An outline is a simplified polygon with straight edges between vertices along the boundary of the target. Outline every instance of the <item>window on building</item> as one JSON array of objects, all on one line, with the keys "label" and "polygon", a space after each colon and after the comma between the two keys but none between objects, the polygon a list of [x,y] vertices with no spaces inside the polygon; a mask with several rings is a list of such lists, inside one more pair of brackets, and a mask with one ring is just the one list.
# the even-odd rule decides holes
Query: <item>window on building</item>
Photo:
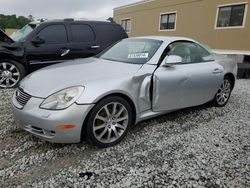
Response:
[{"label": "window on building", "polygon": [[160,30],[173,30],[175,29],[176,17],[176,13],[170,13],[166,14],[162,14],[160,18]]},{"label": "window on building", "polygon": [[225,6],[219,7],[218,14],[217,23],[217,27],[232,27],[243,26],[244,17],[245,13],[245,9],[246,5],[245,4],[241,4],[239,5],[235,5]]},{"label": "window on building", "polygon": [[121,20],[121,25],[127,33],[131,32],[131,19],[123,19],[125,20]]}]

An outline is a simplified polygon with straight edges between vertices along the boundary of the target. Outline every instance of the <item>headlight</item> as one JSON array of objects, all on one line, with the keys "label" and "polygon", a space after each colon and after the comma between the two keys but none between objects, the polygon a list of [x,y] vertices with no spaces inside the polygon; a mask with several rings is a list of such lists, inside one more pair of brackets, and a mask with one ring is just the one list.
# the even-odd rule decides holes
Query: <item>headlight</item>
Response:
[{"label": "headlight", "polygon": [[40,108],[52,110],[60,110],[68,108],[71,105],[78,99],[83,92],[84,91],[84,87],[78,86],[76,87],[67,88],[58,92],[53,94],[44,100],[40,106]]}]

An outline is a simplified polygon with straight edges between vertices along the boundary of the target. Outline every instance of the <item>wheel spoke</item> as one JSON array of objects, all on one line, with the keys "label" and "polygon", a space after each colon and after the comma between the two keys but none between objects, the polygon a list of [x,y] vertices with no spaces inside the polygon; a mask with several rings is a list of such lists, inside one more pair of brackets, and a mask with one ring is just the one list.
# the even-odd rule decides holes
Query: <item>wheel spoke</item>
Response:
[{"label": "wheel spoke", "polygon": [[98,137],[100,139],[105,135],[108,130],[106,127]]},{"label": "wheel spoke", "polygon": [[223,99],[223,103],[224,103],[228,100],[227,99],[224,95]]},{"label": "wheel spoke", "polygon": [[0,83],[3,83],[5,80],[4,76],[0,81]]},{"label": "wheel spoke", "polygon": [[118,113],[117,112],[116,116],[119,117],[125,109],[123,106],[122,106]]},{"label": "wheel spoke", "polygon": [[106,124],[101,124],[103,125],[96,126],[94,127],[94,131],[96,131],[106,127]]},{"label": "wheel spoke", "polygon": [[115,135],[116,139],[117,137],[118,139],[119,135],[116,128],[114,128],[113,131]]},{"label": "wheel spoke", "polygon": [[225,93],[229,94],[231,90],[232,89],[228,88],[225,90]]},{"label": "wheel spoke", "polygon": [[113,110],[112,115],[115,115],[117,106],[117,103],[114,103],[113,106]]},{"label": "wheel spoke", "polygon": [[12,76],[17,76],[21,75],[17,72],[12,74],[14,75]]},{"label": "wheel spoke", "polygon": [[107,115],[108,118],[110,115],[110,114],[107,104],[104,108]]},{"label": "wheel spoke", "polygon": [[104,122],[108,121],[106,120],[108,119],[99,115],[98,116],[97,114],[96,119],[103,121]]},{"label": "wheel spoke", "polygon": [[226,84],[225,89],[224,87],[224,91],[226,89],[230,89],[230,84]]},{"label": "wheel spoke", "polygon": [[107,138],[108,142],[110,142],[112,130],[110,129],[108,129],[108,134]]},{"label": "wheel spoke", "polygon": [[14,83],[16,83],[17,80],[13,78],[9,79]]},{"label": "wheel spoke", "polygon": [[7,67],[6,63],[2,63],[2,66],[5,71]]},{"label": "wheel spoke", "polygon": [[217,101],[220,101],[221,97],[222,96],[217,96]]},{"label": "wheel spoke", "polygon": [[223,87],[224,89],[227,83],[227,81],[225,79],[223,83]]},{"label": "wheel spoke", "polygon": [[219,89],[218,93],[216,94],[221,94],[223,92],[222,89]]},{"label": "wheel spoke", "polygon": [[6,86],[9,87],[10,85],[10,79],[6,79]]},{"label": "wheel spoke", "polygon": [[123,130],[125,130],[125,127],[118,123],[115,125],[115,126]]},{"label": "wheel spoke", "polygon": [[218,100],[222,95],[221,93],[218,93],[217,96]]},{"label": "wheel spoke", "polygon": [[15,67],[14,65],[11,65],[10,69],[8,70],[12,71]]},{"label": "wheel spoke", "polygon": [[225,98],[224,95],[221,99],[222,104],[226,103],[225,102]]},{"label": "wheel spoke", "polygon": [[127,114],[126,116],[119,118],[116,119],[117,122],[120,122],[128,119],[128,118]]}]

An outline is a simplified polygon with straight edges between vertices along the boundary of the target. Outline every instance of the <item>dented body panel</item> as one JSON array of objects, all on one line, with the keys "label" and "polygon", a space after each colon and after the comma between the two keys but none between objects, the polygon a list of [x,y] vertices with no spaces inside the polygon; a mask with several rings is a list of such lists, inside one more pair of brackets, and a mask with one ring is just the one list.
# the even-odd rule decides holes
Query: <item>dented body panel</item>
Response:
[{"label": "dented body panel", "polygon": [[24,49],[22,45],[23,44],[17,43],[7,43],[1,42],[0,45],[0,58],[1,60],[6,59],[10,59],[17,60],[21,62],[23,60],[24,56]]},{"label": "dented body panel", "polygon": [[218,90],[220,86],[223,79],[223,74],[213,74],[213,70],[217,68],[223,71],[223,67],[213,62],[203,63],[187,64],[177,65],[170,67],[163,66],[158,68],[154,76],[154,84],[153,107],[153,111],[160,111],[178,109],[203,104],[213,99],[215,94]]},{"label": "dented body panel", "polygon": [[[64,63],[51,66],[37,71],[29,75],[20,83],[20,87],[26,92],[37,98],[46,98],[50,95],[65,88],[70,87],[73,85],[81,85],[85,87],[85,90],[81,97],[77,100],[77,104],[94,104],[106,96],[114,94],[123,94],[130,98],[134,103],[137,112],[139,113],[151,109],[150,90],[152,74],[156,67],[156,65],[137,65],[115,62],[93,58],[89,58],[87,59],[79,59],[71,62],[70,66],[65,66],[69,64]],[[46,89],[41,88],[41,84],[36,84],[42,81],[40,79],[53,80],[53,82],[48,82],[46,85]],[[76,74],[71,74],[66,76],[67,72],[73,72]],[[86,67],[83,69],[80,67]]]},{"label": "dented body panel", "polygon": [[0,61],[5,60],[13,60],[18,61],[25,66],[24,55],[24,47],[22,43],[19,43],[15,42],[8,36],[0,30]]}]

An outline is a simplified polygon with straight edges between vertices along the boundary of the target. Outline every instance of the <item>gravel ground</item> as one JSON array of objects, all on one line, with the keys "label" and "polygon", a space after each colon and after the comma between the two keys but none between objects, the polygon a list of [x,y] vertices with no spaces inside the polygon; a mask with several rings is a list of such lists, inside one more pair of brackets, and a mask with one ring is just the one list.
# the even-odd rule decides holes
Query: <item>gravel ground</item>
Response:
[{"label": "gravel ground", "polygon": [[10,100],[13,90],[0,90],[0,187],[126,187],[241,187],[250,187],[250,80],[239,80],[227,106],[223,108],[216,108],[205,105],[183,110],[141,123],[131,129],[124,141],[114,147],[105,149],[98,149],[85,143],[68,145],[46,143],[17,128],[10,107]]}]

